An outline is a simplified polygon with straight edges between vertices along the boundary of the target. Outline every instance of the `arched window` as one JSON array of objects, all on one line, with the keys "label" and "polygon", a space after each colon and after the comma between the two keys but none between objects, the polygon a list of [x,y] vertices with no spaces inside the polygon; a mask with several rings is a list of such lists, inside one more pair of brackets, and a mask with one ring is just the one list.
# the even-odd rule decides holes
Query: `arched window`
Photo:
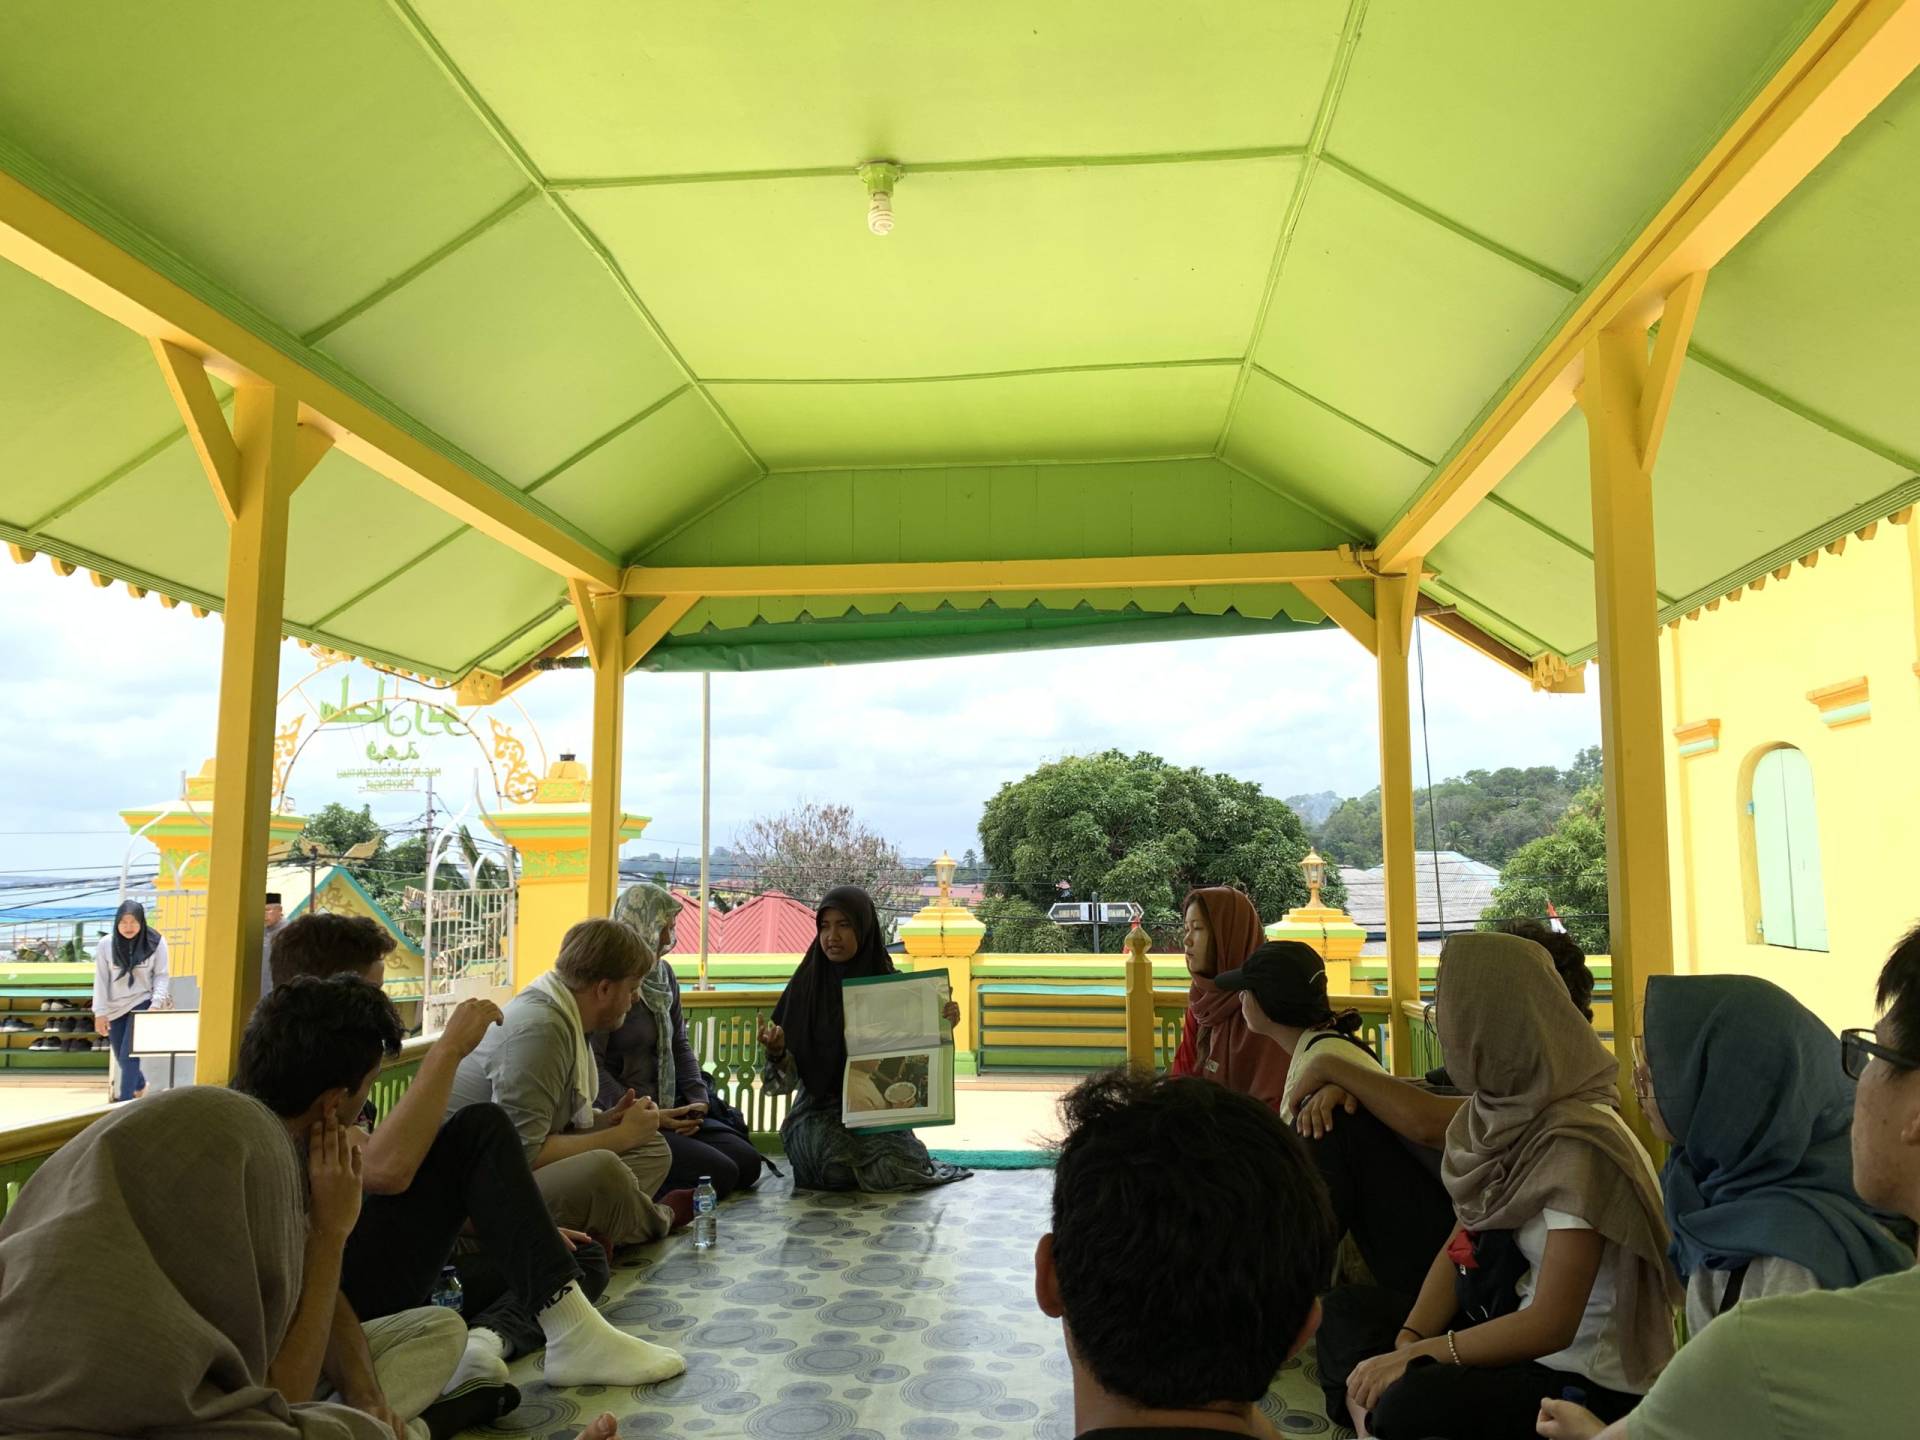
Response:
[{"label": "arched window", "polygon": [[1829,950],[1816,804],[1810,766],[1803,752],[1787,745],[1763,753],[1753,771],[1748,809],[1752,818],[1760,936],[1767,945],[1814,951]]}]

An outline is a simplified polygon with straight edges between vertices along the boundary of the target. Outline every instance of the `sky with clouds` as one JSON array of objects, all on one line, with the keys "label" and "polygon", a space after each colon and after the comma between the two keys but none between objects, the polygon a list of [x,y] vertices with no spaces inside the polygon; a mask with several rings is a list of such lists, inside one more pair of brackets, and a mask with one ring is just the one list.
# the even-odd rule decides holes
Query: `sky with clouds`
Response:
[{"label": "sky with clouds", "polygon": [[[713,677],[713,838],[725,845],[749,819],[808,800],[842,802],[911,855],[976,846],[979,810],[998,787],[1052,758],[1117,746],[1253,780],[1278,796],[1326,790],[1355,795],[1378,783],[1372,660],[1341,633],[1327,632]],[[222,624],[53,573],[44,562],[0,566],[0,872],[54,873],[72,867],[118,865],[129,845],[119,809],[168,798],[213,750]],[[1499,765],[1566,764],[1581,746],[1598,743],[1597,696],[1545,696],[1433,627],[1422,626],[1433,778]],[[653,823],[629,852],[699,853],[700,677],[637,673],[629,677],[624,802]],[[335,771],[364,763],[364,731],[308,747],[288,787],[303,812],[332,800],[373,804],[375,816],[397,825],[419,813],[419,796],[363,796]],[[518,694],[548,755],[590,749],[590,677],[582,670],[546,674]],[[446,771],[437,785],[472,795],[470,747],[443,740],[429,761]],[[290,642],[282,648],[283,687],[312,671],[314,661]],[[371,694],[376,678],[358,665],[348,680],[355,700]],[[337,699],[340,669],[326,684]]]}]

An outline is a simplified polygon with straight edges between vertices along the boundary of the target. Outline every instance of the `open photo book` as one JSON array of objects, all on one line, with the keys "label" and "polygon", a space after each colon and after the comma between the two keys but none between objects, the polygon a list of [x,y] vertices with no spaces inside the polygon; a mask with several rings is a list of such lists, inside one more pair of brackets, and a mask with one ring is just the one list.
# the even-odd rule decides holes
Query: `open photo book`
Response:
[{"label": "open photo book", "polygon": [[847,1064],[843,1080],[843,1122],[849,1130],[878,1131],[955,1123],[953,1035],[941,1013],[951,994],[948,976],[944,969],[847,979],[843,986]]}]

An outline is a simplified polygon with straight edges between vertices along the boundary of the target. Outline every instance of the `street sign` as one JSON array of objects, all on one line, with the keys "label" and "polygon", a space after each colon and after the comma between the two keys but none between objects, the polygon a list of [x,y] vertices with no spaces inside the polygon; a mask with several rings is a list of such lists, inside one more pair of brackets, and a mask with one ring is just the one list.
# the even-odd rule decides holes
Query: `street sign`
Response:
[{"label": "street sign", "polygon": [[1049,918],[1056,923],[1067,925],[1088,924],[1130,924],[1142,918],[1144,913],[1143,907],[1134,902],[1103,902],[1097,905],[1090,902],[1060,902],[1049,907]]}]

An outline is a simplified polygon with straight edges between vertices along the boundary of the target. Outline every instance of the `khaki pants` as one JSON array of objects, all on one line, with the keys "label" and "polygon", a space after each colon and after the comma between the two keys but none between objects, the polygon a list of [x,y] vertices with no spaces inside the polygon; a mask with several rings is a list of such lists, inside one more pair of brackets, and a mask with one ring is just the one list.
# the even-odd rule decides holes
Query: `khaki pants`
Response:
[{"label": "khaki pants", "polygon": [[663,1136],[656,1135],[646,1143],[624,1154],[606,1150],[587,1151],[533,1170],[534,1179],[556,1224],[607,1238],[614,1245],[645,1243],[666,1236],[672,1224],[672,1212],[652,1199],[671,1169],[671,1154]]},{"label": "khaki pants", "polygon": [[[424,1440],[428,1428],[416,1418],[438,1399],[459,1365],[466,1345],[467,1329],[458,1312],[431,1305],[365,1321],[362,1326],[378,1382],[392,1411],[408,1423],[408,1440]],[[344,1403],[324,1382],[318,1399]]]}]

